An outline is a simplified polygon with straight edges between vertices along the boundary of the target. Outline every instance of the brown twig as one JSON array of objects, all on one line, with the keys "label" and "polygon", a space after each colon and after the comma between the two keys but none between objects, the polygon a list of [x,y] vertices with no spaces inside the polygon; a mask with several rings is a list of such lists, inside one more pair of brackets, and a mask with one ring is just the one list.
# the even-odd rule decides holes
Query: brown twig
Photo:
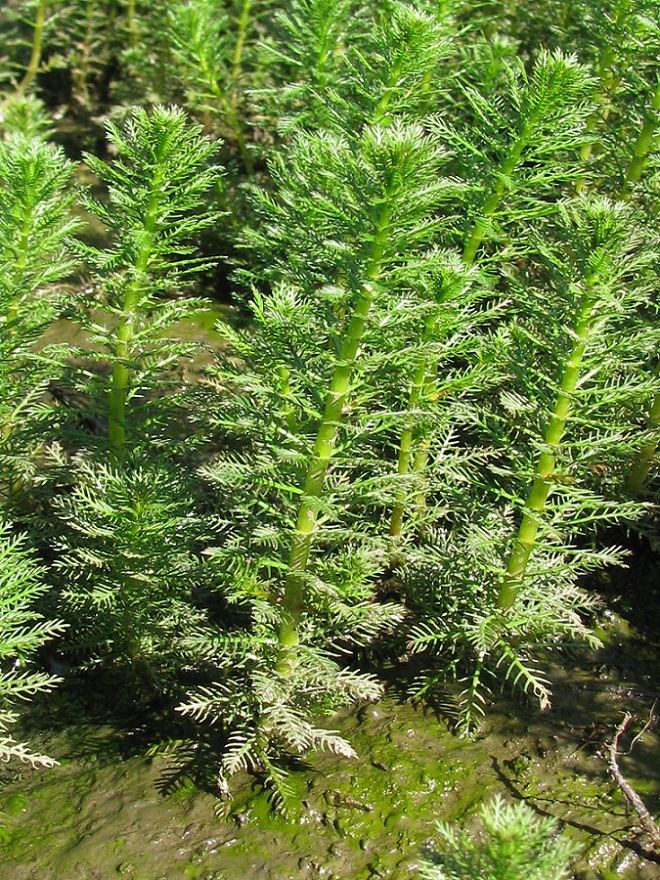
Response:
[{"label": "brown twig", "polygon": [[[609,765],[611,773],[619,786],[628,804],[637,814],[643,828],[650,837],[654,846],[660,848],[660,828],[636,791],[624,777],[618,765],[617,758],[620,753],[618,749],[620,739],[632,719],[632,715],[627,712],[617,728],[609,748]],[[654,718],[655,702],[649,718],[643,729],[632,741],[629,752],[637,741],[650,726]]]}]

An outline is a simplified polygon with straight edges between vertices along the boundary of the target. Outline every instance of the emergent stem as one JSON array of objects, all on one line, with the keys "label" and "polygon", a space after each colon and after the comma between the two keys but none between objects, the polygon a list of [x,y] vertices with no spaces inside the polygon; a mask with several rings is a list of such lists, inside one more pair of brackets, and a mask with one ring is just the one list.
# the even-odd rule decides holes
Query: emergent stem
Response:
[{"label": "emergent stem", "polygon": [[647,113],[633,153],[633,157],[626,172],[624,188],[624,195],[630,188],[631,184],[637,183],[641,177],[645,166],[648,160],[648,155],[651,148],[656,130],[660,121],[660,81],[659,79],[651,105]]},{"label": "emergent stem", "polygon": [[159,206],[158,191],[160,184],[159,176],[155,175],[151,189],[151,195],[144,223],[145,235],[126,289],[122,306],[122,314],[117,331],[113,363],[112,381],[110,390],[108,436],[113,457],[118,461],[124,458],[126,447],[126,402],[130,379],[129,357],[134,333],[140,295],[148,283],[147,269],[153,250],[153,238],[156,227]]},{"label": "emergent stem", "polygon": [[279,649],[276,670],[283,675],[289,675],[295,663],[296,650],[299,643],[299,625],[304,602],[305,586],[305,574],[318,515],[317,502],[322,496],[325,477],[340,425],[354,365],[380,272],[389,234],[390,207],[386,204],[382,209],[377,222],[364,282],[357,296],[355,307],[346,331],[332,377],[313,451],[304,482],[303,497],[299,510],[290,550],[279,634]]},{"label": "emergent stem", "polygon": [[[396,492],[390,525],[389,533],[391,537],[398,538],[401,534],[405,505],[406,494],[405,477],[409,474],[413,451],[414,420],[411,416],[417,408],[422,397],[427,381],[427,361],[425,357],[414,372],[413,383],[408,402],[407,409],[409,416],[401,435],[398,458],[397,472],[401,480],[400,485]],[[425,328],[424,338],[429,339],[437,321],[437,313],[428,319]]]},{"label": "emergent stem", "polygon": [[571,408],[572,398],[578,383],[582,361],[590,337],[593,297],[586,294],[574,331],[575,337],[570,355],[565,365],[560,387],[552,414],[543,439],[544,448],[539,457],[532,487],[527,499],[522,520],[507,566],[498,597],[498,607],[504,610],[512,606],[518,594],[531,552],[534,546],[540,523],[540,518],[551,490],[555,471],[556,455],[560,447]]},{"label": "emergent stem", "polygon": [[[463,261],[469,265],[473,263],[486,231],[488,218],[493,215],[499,204],[527,145],[535,119],[531,118],[523,129],[514,143],[498,174],[498,178],[484,204],[478,218],[475,222],[464,246]],[[423,387],[433,382],[437,371],[436,365],[430,365],[426,358],[415,372],[408,404],[408,413],[416,408]],[[413,428],[408,424],[404,429],[400,442],[398,468],[398,474],[403,475],[408,473],[413,444]],[[404,511],[404,495],[400,489],[396,493],[389,534],[397,538],[401,533]],[[429,454],[428,445],[423,444],[423,449],[415,458],[415,474],[421,474],[425,469]],[[431,336],[435,325],[435,321],[426,327],[424,335],[425,343]],[[419,510],[423,510],[425,503],[423,496],[418,493],[415,504]]]},{"label": "emergent stem", "polygon": [[495,183],[474,224],[463,251],[463,261],[468,264],[473,264],[477,251],[485,235],[488,220],[492,217],[502,198],[525,149],[528,143],[530,134],[530,127],[529,122],[515,141],[509,154],[500,169]]},{"label": "emergent stem", "polygon": [[637,494],[642,488],[648,477],[652,461],[658,446],[658,435],[660,427],[660,392],[654,398],[647,420],[647,428],[654,432],[653,438],[647,443],[641,447],[625,482],[625,490],[632,495]]},{"label": "emergent stem", "polygon": [[20,96],[26,93],[38,71],[40,67],[43,42],[43,34],[47,10],[47,0],[39,0],[36,12],[32,43],[31,56],[24,75],[16,90],[16,94]]}]

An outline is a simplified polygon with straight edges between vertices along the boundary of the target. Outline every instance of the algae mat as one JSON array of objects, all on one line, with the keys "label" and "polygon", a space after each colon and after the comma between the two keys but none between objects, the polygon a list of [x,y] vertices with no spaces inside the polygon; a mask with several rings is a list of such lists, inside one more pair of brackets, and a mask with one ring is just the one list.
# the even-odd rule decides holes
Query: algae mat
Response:
[{"label": "algae mat", "polygon": [[[350,739],[360,756],[356,762],[319,754],[291,777],[299,793],[300,815],[290,822],[273,815],[257,782],[245,778],[228,820],[215,818],[216,798],[187,784],[172,787],[172,768],[164,758],[117,757],[117,731],[106,727],[73,727],[38,743],[62,762],[51,771],[12,770],[0,797],[3,810],[1,880],[255,880],[356,880],[414,878],[419,860],[436,845],[435,819],[467,821],[484,799],[498,791],[510,798],[524,797],[535,809],[565,821],[565,832],[579,839],[585,853],[575,870],[579,880],[651,880],[660,876],[660,864],[635,830],[635,823],[608,772],[604,746],[625,709],[642,719],[654,701],[654,662],[618,644],[605,649],[591,666],[555,675],[555,706],[545,714],[502,699],[488,717],[482,733],[471,742],[452,735],[442,715],[389,696],[377,705],[362,707],[335,719],[335,727]],[[654,813],[660,810],[659,738],[650,730],[620,765]]]}]

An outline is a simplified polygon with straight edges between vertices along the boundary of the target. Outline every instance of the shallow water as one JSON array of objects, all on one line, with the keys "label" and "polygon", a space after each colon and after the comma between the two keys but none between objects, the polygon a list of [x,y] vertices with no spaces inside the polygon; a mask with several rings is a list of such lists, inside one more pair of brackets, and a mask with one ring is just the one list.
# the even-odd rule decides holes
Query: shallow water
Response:
[{"label": "shallow water", "polygon": [[[299,792],[300,814],[289,822],[273,814],[258,782],[247,777],[237,781],[235,802],[228,820],[216,819],[217,799],[189,784],[171,786],[172,768],[166,758],[120,757],[133,749],[118,747],[118,731],[108,726],[74,725],[31,742],[62,762],[52,770],[13,769],[0,796],[6,838],[0,872],[2,880],[212,880],[359,880],[412,878],[424,851],[436,843],[435,819],[467,821],[484,799],[499,791],[509,798],[524,797],[536,810],[559,818],[584,849],[575,874],[581,880],[651,880],[660,876],[660,861],[636,830],[636,822],[607,770],[606,745],[626,709],[636,714],[638,732],[654,703],[658,667],[654,651],[616,625],[607,646],[587,664],[555,672],[553,710],[543,713],[502,698],[488,715],[482,733],[472,742],[452,735],[446,718],[388,695],[380,704],[360,707],[333,719],[334,726],[350,739],[360,757],[355,761],[319,754],[291,775]],[[619,764],[653,813],[660,812],[660,742],[652,729]]]}]

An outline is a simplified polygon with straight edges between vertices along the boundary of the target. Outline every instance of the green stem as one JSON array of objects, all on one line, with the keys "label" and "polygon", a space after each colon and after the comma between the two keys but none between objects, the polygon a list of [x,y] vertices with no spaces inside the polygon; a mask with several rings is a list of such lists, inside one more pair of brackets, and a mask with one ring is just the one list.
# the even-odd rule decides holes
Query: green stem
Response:
[{"label": "green stem", "polygon": [[243,164],[248,175],[252,175],[254,171],[254,165],[247,147],[247,142],[239,119],[237,107],[237,96],[232,86],[230,97],[223,91],[208,64],[203,53],[198,53],[198,61],[202,72],[211,91],[218,103],[220,110],[225,116],[238,146]]},{"label": "green stem", "polygon": [[138,46],[138,32],[136,12],[136,0],[128,0],[127,11],[129,38],[129,44],[132,50]]},{"label": "green stem", "polygon": [[[647,114],[633,152],[633,157],[626,172],[623,193],[624,197],[628,196],[632,185],[640,180],[648,159],[649,152],[653,143],[654,135],[660,121],[660,79],[656,87],[653,100]],[[658,435],[660,427],[660,392],[653,400],[647,420],[647,428],[655,432],[656,436],[640,448],[630,471],[624,483],[625,490],[632,495],[637,494],[642,488],[648,477],[653,459],[656,452],[659,440]]]},{"label": "green stem", "polygon": [[243,0],[241,11],[238,22],[237,36],[232,59],[231,82],[232,101],[236,106],[237,100],[237,88],[242,71],[242,60],[243,50],[250,21],[250,15],[252,0]]},{"label": "green stem", "polygon": [[[463,261],[469,265],[474,263],[478,249],[483,240],[487,226],[487,220],[492,217],[506,191],[508,185],[528,143],[535,120],[534,115],[518,136],[500,169],[497,181],[492,188],[484,204],[479,217],[475,222],[464,246]],[[426,358],[415,373],[408,403],[408,413],[416,408],[422,388],[426,385],[435,381],[437,370],[435,365],[430,366]],[[412,426],[405,426],[400,442],[398,466],[400,475],[408,473],[410,457],[413,443]],[[401,489],[396,494],[390,526],[390,535],[397,538],[401,533],[404,512],[403,508],[404,496]],[[425,469],[429,454],[427,444],[415,459],[415,473],[421,475]],[[430,339],[435,325],[434,321],[425,328],[424,342]],[[418,493],[414,505],[419,509],[423,509],[426,501]]]},{"label": "green stem", "polygon": [[[606,103],[601,112],[591,113],[587,120],[586,133],[588,134],[595,130],[599,124],[607,122],[610,112],[610,100],[619,86],[621,74],[615,78],[613,71],[616,58],[615,44],[611,42],[605,45],[598,61],[597,70],[601,86],[600,101]],[[614,26],[615,30],[621,27],[629,12],[630,0],[622,0],[618,7],[614,20]],[[599,144],[598,140],[586,142],[581,148],[580,157],[586,163]],[[578,195],[583,191],[587,183],[586,178],[580,178],[576,184],[576,191]]]},{"label": "green stem", "polygon": [[26,93],[37,73],[41,62],[41,58],[43,43],[43,34],[47,11],[47,0],[39,0],[36,13],[33,35],[31,55],[29,63],[24,75],[16,90],[16,95],[20,96]]},{"label": "green stem", "polygon": [[109,402],[108,438],[113,456],[118,462],[124,459],[126,448],[126,403],[130,379],[129,361],[140,297],[148,283],[147,270],[153,247],[153,238],[157,223],[159,200],[160,175],[156,174],[152,182],[150,200],[144,223],[145,235],[126,290],[122,307],[122,316],[117,330]]},{"label": "green stem", "polygon": [[241,155],[243,164],[248,175],[252,176],[254,169],[254,165],[247,147],[247,143],[238,112],[239,94],[239,83],[242,73],[242,64],[243,52],[248,29],[250,24],[250,16],[252,0],[243,0],[241,11],[238,21],[237,35],[232,60],[230,93],[231,97],[228,107],[228,118]]},{"label": "green stem", "polygon": [[560,388],[550,420],[543,439],[544,448],[539,457],[534,480],[526,502],[522,520],[507,566],[498,597],[498,608],[505,609],[511,607],[515,601],[522,582],[530,555],[535,543],[540,523],[540,518],[551,490],[555,471],[556,455],[559,450],[571,409],[572,398],[578,383],[582,361],[588,343],[591,330],[591,316],[594,298],[586,294],[574,331],[575,338],[570,355],[565,365]]},{"label": "green stem", "polygon": [[651,148],[656,130],[660,121],[660,81],[659,79],[651,105],[647,113],[633,153],[633,157],[625,175],[624,194],[629,191],[631,184],[637,183],[641,177],[645,166],[648,160],[648,155]]},{"label": "green stem", "polygon": [[497,180],[483,206],[477,219],[474,224],[463,251],[463,261],[469,265],[473,263],[478,249],[483,240],[487,227],[487,222],[493,215],[506,191],[507,187],[520,160],[523,152],[528,144],[533,120],[529,121],[514,143],[509,154],[500,169]]},{"label": "green stem", "polygon": [[[409,417],[402,432],[399,448],[397,472],[401,480],[400,485],[396,492],[389,531],[390,536],[396,539],[401,535],[407,491],[404,481],[410,470],[410,465],[413,455],[414,420],[412,415],[418,406],[427,383],[427,362],[426,357],[419,365],[414,373],[412,386],[407,407]],[[428,319],[426,324],[424,338],[429,339],[438,320],[437,313]]]},{"label": "green stem", "polygon": [[648,477],[653,458],[656,452],[658,444],[658,435],[660,427],[660,392],[654,398],[647,420],[647,428],[653,430],[655,435],[651,440],[639,449],[634,463],[628,475],[624,485],[625,490],[632,495],[637,494],[642,488]]},{"label": "green stem", "polygon": [[380,100],[374,112],[371,122],[374,124],[383,124],[387,119],[387,114],[392,97],[402,75],[406,52],[406,48],[403,47],[398,57]]},{"label": "green stem", "polygon": [[326,474],[342,419],[342,415],[359,346],[374,295],[389,235],[390,207],[386,204],[382,209],[376,225],[372,246],[366,269],[366,280],[361,286],[333,373],[312,455],[305,478],[303,493],[290,550],[279,634],[279,649],[276,670],[283,675],[291,674],[299,641],[299,625],[305,596],[305,575],[318,515],[317,502],[322,496]]}]

